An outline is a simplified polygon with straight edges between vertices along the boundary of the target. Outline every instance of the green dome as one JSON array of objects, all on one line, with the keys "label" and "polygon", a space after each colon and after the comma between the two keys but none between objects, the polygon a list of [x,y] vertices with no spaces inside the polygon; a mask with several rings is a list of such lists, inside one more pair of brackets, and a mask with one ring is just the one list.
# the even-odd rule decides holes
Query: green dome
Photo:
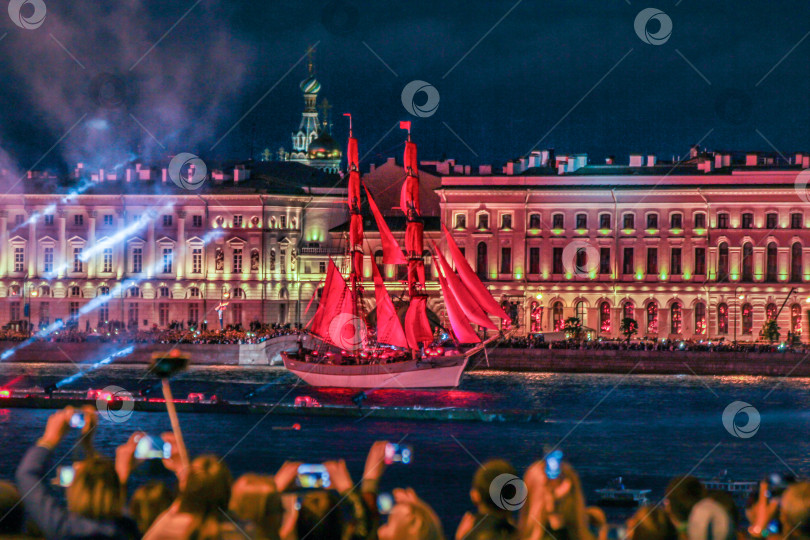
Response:
[{"label": "green dome", "polygon": [[321,86],[319,82],[313,75],[304,80],[300,84],[300,89],[305,93],[311,94],[315,94],[319,92]]},{"label": "green dome", "polygon": [[307,151],[309,159],[338,159],[342,155],[339,144],[327,133],[323,132],[309,144]]}]

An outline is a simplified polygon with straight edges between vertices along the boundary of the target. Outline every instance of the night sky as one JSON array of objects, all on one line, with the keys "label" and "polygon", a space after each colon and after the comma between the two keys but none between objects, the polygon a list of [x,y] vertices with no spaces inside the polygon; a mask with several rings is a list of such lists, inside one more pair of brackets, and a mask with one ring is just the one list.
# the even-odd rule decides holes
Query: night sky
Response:
[{"label": "night sky", "polygon": [[[810,151],[810,61],[810,3],[803,1],[698,2],[689,0],[640,3],[636,0],[562,1],[426,1],[332,2],[160,1],[71,2],[44,0],[48,13],[38,29],[22,29],[0,12],[0,149],[0,166],[21,173],[33,166],[68,169],[81,160],[90,167],[120,165],[138,157],[155,163],[179,152],[191,152],[211,161],[248,158],[252,131],[256,149],[290,147],[290,133],[298,128],[303,101],[298,85],[307,75],[305,51],[317,42],[316,75],[322,85],[321,96],[332,102],[333,135],[343,144],[348,126],[340,113],[353,112],[361,156],[369,152],[364,164],[401,154],[403,133],[393,127],[398,120],[413,120],[413,132],[423,159],[454,157],[463,163],[499,165],[536,147],[588,153],[594,163],[613,153],[624,164],[630,152],[655,153],[663,159],[685,154],[694,142],[710,149]],[[414,79],[434,85],[441,98],[434,115],[417,119],[403,108],[401,90]],[[654,6],[672,20],[672,34],[660,45],[644,43],[633,24],[640,10]],[[661,32],[655,19],[645,27],[653,36]],[[23,5],[23,16],[30,17],[35,8]]]}]

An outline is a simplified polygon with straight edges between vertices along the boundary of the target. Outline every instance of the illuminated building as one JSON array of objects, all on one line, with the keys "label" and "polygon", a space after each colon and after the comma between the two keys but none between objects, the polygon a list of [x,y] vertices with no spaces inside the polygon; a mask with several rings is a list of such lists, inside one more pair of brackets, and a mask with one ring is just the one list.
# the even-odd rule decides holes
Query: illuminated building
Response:
[{"label": "illuminated building", "polygon": [[806,185],[797,175],[810,165],[809,154],[781,155],[760,153],[704,152],[695,147],[686,159],[663,163],[654,156],[631,155],[629,164],[588,165],[586,156],[554,156],[553,151],[535,152],[521,160],[508,163],[502,174],[451,174],[443,176],[440,190],[442,216],[471,264],[486,280],[495,297],[520,306],[516,311],[523,330],[548,332],[561,329],[566,318],[575,316],[600,336],[616,338],[623,317],[635,318],[639,326],[638,337],[697,339],[756,340],[764,322],[786,304],[777,318],[783,340],[788,332],[803,333],[810,292],[810,215]]}]

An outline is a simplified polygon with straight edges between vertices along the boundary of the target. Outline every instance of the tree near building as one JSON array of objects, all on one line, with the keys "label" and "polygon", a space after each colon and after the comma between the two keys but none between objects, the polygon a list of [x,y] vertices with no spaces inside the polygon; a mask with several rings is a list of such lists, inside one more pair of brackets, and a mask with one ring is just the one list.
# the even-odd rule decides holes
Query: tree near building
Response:
[{"label": "tree near building", "polygon": [[626,338],[628,345],[633,335],[638,334],[638,324],[636,320],[632,318],[627,317],[622,319],[620,326],[620,331]]},{"label": "tree near building", "polygon": [[575,317],[570,317],[566,319],[564,326],[564,330],[567,338],[577,342],[581,341],[583,333],[583,328],[582,323],[579,318]]},{"label": "tree near building", "polygon": [[779,327],[776,320],[770,319],[765,322],[762,329],[761,334],[762,339],[766,340],[770,343],[774,343],[780,340],[780,336]]}]

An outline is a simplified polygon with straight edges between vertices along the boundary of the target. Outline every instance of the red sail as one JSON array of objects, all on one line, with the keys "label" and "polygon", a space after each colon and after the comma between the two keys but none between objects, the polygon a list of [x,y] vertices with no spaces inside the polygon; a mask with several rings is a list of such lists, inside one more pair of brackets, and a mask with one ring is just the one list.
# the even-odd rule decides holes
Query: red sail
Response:
[{"label": "red sail", "polygon": [[458,276],[452,269],[434,242],[434,249],[438,263],[444,276],[447,285],[454,296],[463,312],[472,323],[495,330],[498,327],[492,322],[476,300],[474,296],[470,295]]},{"label": "red sail", "polygon": [[481,339],[470,326],[470,322],[463,310],[458,304],[458,300],[452,288],[448,286],[448,283],[443,274],[444,268],[438,272],[439,283],[442,289],[448,316],[454,334],[459,343],[465,344],[481,342]]},{"label": "red sail", "polygon": [[350,218],[349,245],[351,256],[351,282],[354,289],[358,279],[362,279],[363,271],[363,255],[362,251],[363,235],[363,221],[361,213],[360,176],[358,165],[358,140],[350,135],[348,142],[348,167],[349,171],[348,192],[348,202]]},{"label": "red sail", "polygon": [[341,336],[335,336],[335,320],[343,324],[354,321],[353,305],[352,296],[345,280],[331,258],[328,265],[324,289],[316,312],[311,322],[312,326],[311,333],[329,342],[339,342]]},{"label": "red sail", "polygon": [[377,205],[366,186],[364,185],[369,205],[379,230],[380,234],[383,251],[383,264],[406,264],[407,261],[391,231],[384,219]]},{"label": "red sail", "polygon": [[416,351],[419,350],[420,343],[429,343],[433,341],[433,336],[426,313],[426,303],[427,297],[422,295],[411,297],[405,320],[405,332],[409,348]]},{"label": "red sail", "polygon": [[372,270],[375,289],[376,305],[377,327],[377,341],[380,342],[404,348],[408,348],[408,343],[400,321],[398,317],[392,301],[384,284],[383,280],[376,263],[372,261]]},{"label": "red sail", "polygon": [[406,255],[408,259],[408,272],[409,294],[412,298],[425,288],[424,278],[423,243],[423,227],[419,199],[419,186],[418,171],[417,148],[415,144],[408,140],[405,147],[404,164],[407,176],[403,185],[401,195],[401,205],[407,219],[405,243],[406,247]]},{"label": "red sail", "polygon": [[491,315],[496,316],[504,320],[511,320],[498,304],[475,273],[458,247],[447,228],[443,226],[444,231],[450,252],[450,256],[455,265],[461,280],[482,308]]}]

